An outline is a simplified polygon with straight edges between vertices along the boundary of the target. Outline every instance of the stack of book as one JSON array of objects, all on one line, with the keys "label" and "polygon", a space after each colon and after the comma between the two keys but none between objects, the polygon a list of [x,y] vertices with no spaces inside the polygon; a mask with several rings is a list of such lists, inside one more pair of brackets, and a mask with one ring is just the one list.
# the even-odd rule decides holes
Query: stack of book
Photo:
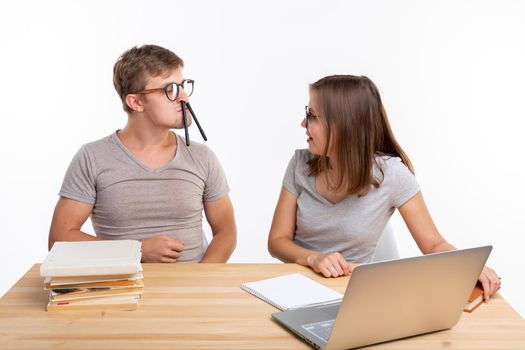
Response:
[{"label": "stack of book", "polygon": [[141,242],[130,240],[116,240],[110,241],[56,242],[42,264],[40,270],[40,274],[44,279],[45,289],[50,291],[49,301],[47,305],[47,311],[70,310],[137,310],[139,301],[142,297],[144,287],[141,261]]}]

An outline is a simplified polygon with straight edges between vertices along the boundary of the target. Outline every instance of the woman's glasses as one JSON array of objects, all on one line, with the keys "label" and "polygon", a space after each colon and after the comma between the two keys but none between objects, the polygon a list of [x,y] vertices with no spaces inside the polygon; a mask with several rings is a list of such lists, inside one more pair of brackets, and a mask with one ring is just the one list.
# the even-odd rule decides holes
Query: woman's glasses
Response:
[{"label": "woman's glasses", "polygon": [[305,108],[305,117],[304,119],[305,123],[305,127],[308,128],[309,121],[310,122],[318,119],[318,116],[312,113],[312,111],[310,107],[306,105]]}]

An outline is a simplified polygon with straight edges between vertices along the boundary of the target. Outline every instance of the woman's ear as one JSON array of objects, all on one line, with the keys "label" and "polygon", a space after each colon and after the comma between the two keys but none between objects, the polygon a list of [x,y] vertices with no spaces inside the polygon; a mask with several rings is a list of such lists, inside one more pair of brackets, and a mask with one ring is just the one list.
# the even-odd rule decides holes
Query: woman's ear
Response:
[{"label": "woman's ear", "polygon": [[138,94],[127,94],[125,98],[126,105],[132,110],[137,112],[141,112],[144,111],[143,101],[140,98]]}]

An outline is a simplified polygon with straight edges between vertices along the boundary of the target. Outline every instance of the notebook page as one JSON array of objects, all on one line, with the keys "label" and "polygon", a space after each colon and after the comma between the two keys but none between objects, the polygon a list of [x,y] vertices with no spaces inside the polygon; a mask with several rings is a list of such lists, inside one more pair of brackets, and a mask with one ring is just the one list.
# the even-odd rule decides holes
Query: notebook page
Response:
[{"label": "notebook page", "polygon": [[299,273],[295,273],[278,277],[252,282],[245,283],[240,287],[244,290],[258,297],[272,305],[282,310],[286,310],[340,301],[344,295],[327,287]]}]

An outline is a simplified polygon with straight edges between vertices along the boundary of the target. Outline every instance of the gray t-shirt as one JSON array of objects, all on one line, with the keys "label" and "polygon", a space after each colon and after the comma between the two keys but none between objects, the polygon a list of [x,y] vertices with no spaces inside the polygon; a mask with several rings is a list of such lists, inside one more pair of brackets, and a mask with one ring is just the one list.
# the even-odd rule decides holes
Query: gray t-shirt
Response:
[{"label": "gray t-shirt", "polygon": [[216,156],[207,146],[194,142],[188,148],[181,136],[177,135],[177,149],[175,157],[162,168],[152,169],[145,166],[122,144],[116,133],[97,141],[82,146],[74,157],[66,173],[59,195],[74,200],[94,205],[91,215],[92,224],[97,236],[104,239],[131,239],[140,240],[161,235],[168,235],[183,241],[185,249],[178,261],[197,262],[201,260],[207,245],[202,226],[203,202],[217,200],[227,195],[229,189],[224,172]]},{"label": "gray t-shirt", "polygon": [[[293,240],[302,247],[323,253],[340,252],[347,261],[362,263],[371,262],[379,238],[395,209],[417,194],[420,190],[414,176],[398,157],[386,156],[378,156],[377,160],[384,173],[384,180],[378,188],[372,187],[369,193],[361,197],[354,195],[349,196],[334,205],[319,194],[315,188],[315,176],[308,176],[308,168],[307,161],[314,156],[307,150],[296,150],[287,168],[283,181],[283,186],[292,194],[297,197],[296,231]],[[374,177],[381,179],[381,172],[374,166]]]}]

